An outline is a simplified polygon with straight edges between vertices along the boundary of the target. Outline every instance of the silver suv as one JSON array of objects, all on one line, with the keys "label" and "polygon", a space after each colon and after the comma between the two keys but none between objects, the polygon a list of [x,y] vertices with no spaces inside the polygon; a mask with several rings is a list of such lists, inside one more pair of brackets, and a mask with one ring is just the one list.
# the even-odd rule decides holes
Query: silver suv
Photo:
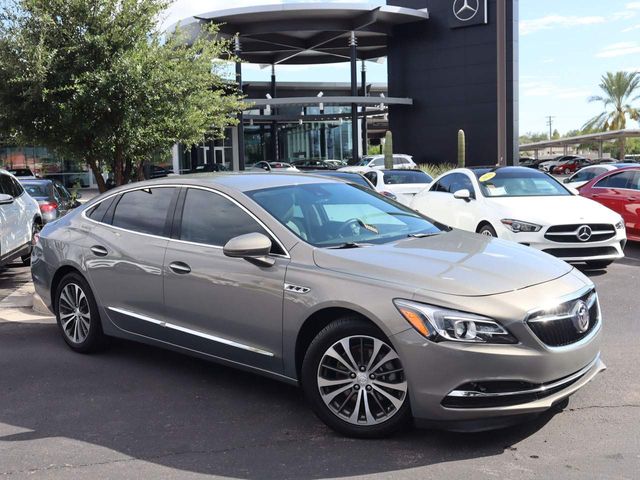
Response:
[{"label": "silver suv", "polygon": [[512,243],[448,228],[358,185],[313,175],[255,173],[184,177],[145,182],[112,190],[43,229],[32,255],[32,272],[37,291],[55,314],[64,340],[74,351],[89,352],[101,347],[106,336],[122,337],[180,351],[302,386],[313,410],[329,426],[346,435],[368,437],[387,435],[414,418],[419,424],[475,429],[501,426],[560,403],[605,368],[600,358],[601,312],[593,284],[573,267],[544,253]]}]

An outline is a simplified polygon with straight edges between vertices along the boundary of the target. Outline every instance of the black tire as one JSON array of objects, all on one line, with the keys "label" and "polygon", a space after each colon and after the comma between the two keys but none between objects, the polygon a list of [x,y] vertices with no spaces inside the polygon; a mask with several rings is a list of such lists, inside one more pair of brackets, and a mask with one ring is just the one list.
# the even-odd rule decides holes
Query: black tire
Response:
[{"label": "black tire", "polygon": [[494,228],[489,224],[484,224],[478,229],[478,233],[482,235],[494,237],[497,237],[497,234]]},{"label": "black tire", "polygon": [[[69,273],[62,278],[55,292],[54,307],[57,321],[62,337],[71,349],[80,353],[91,353],[101,350],[106,344],[106,337],[103,332],[98,307],[88,282],[79,273]],[[86,299],[78,301],[80,313],[88,314],[88,321],[85,316],[83,321],[74,316],[80,334],[84,333],[83,339],[79,334],[77,337],[78,341],[74,341],[73,325],[69,324],[69,314],[73,311],[66,300],[62,296],[69,298],[68,292],[78,287]],[[88,323],[88,332],[86,325]]]},{"label": "black tire", "polygon": [[[329,408],[323,399],[318,381],[321,365],[327,351],[339,341],[353,337],[361,336],[370,340],[377,339],[387,344],[383,347],[386,352],[393,350],[389,341],[376,327],[360,318],[347,316],[336,320],[319,332],[308,348],[302,365],[301,380],[303,391],[315,414],[327,425],[334,430],[346,436],[358,438],[380,438],[388,436],[406,426],[412,418],[406,380],[399,357],[395,361],[394,368],[399,364],[402,370],[398,375],[405,388],[404,395],[398,401],[403,403],[398,407],[391,407],[390,401],[387,405],[390,409],[388,413],[379,408],[379,423],[367,425],[354,424],[340,417]],[[364,387],[356,386],[357,380],[353,380],[354,386],[347,390],[343,395],[357,395],[355,388],[360,389],[359,393],[368,398],[370,405],[374,394],[384,401],[380,394],[372,390],[371,386]],[[383,367],[392,368],[387,362],[374,372],[381,372],[378,376],[385,376]],[[381,420],[388,414],[388,420]],[[377,356],[370,360],[376,361]],[[351,414],[355,411],[354,405]],[[364,372],[365,377],[369,376]]]},{"label": "black tire", "polygon": [[21,256],[21,261],[24,266],[31,266],[31,251],[33,247],[35,240],[35,235],[40,232],[42,226],[38,221],[34,221],[32,225],[31,246],[30,244],[29,254]]},{"label": "black tire", "polygon": [[599,261],[587,261],[586,264],[588,268],[593,269],[604,269],[613,263],[613,260],[603,260]]}]

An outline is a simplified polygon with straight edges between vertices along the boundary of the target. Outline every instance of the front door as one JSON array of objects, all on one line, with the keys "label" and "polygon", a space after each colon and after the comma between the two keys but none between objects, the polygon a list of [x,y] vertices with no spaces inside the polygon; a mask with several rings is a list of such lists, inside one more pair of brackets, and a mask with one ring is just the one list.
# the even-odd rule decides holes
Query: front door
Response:
[{"label": "front door", "polygon": [[0,174],[0,193],[13,196],[13,202],[4,205],[0,205],[0,256],[7,254],[23,246],[29,239],[31,235],[31,227],[33,219],[27,218],[31,211],[26,206],[27,196],[23,189],[11,176],[4,174]]},{"label": "front door", "polygon": [[169,235],[170,224],[179,189],[175,187],[150,187],[128,191],[113,199],[108,198],[87,212],[87,217],[94,221],[86,224],[84,235],[85,259],[89,279],[100,304],[104,307],[109,318],[117,327],[125,331],[154,338],[162,338],[163,330],[161,325],[164,319],[162,266]]},{"label": "front door", "polygon": [[225,163],[225,154],[224,147],[215,147],[214,150],[214,163],[224,165]]},{"label": "front door", "polygon": [[[275,372],[282,372],[282,310],[284,281],[288,258],[273,236],[245,209],[225,195],[208,189],[188,188],[184,192],[176,213],[177,230],[168,244],[164,265],[164,295],[168,321],[175,325],[173,343],[214,356]],[[258,231],[272,238],[274,265],[269,267],[258,266],[240,258],[231,258],[224,255],[222,248],[231,237]]]}]

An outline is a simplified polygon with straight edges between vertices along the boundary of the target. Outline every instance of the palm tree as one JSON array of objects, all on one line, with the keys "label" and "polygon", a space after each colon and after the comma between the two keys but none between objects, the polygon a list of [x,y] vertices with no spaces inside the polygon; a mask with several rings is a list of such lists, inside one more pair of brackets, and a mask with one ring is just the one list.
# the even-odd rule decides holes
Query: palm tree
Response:
[{"label": "palm tree", "polygon": [[[619,72],[613,73],[609,72],[602,77],[599,87],[604,93],[600,96],[593,96],[589,98],[589,102],[602,102],[605,108],[603,112],[590,120],[583,126],[583,130],[591,131],[622,130],[626,128],[627,118],[640,122],[640,109],[634,107],[632,103],[640,99],[640,72]],[[620,140],[620,160],[624,159],[626,140],[623,136]]]}]

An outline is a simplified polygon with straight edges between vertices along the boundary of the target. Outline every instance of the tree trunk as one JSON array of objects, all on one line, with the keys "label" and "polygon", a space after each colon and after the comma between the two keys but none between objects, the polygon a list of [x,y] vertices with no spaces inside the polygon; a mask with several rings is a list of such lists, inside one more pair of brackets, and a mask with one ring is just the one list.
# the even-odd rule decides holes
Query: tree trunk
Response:
[{"label": "tree trunk", "polygon": [[619,146],[620,150],[619,155],[619,159],[620,161],[624,161],[626,154],[626,139],[625,137],[621,137],[619,141]]},{"label": "tree trunk", "polygon": [[115,148],[114,157],[114,177],[115,185],[118,186],[125,184],[124,173],[124,167],[123,163],[124,155],[122,145],[116,144]]},{"label": "tree trunk", "polygon": [[124,177],[124,183],[130,183],[132,178],[132,170],[133,168],[131,159],[129,157],[125,160]]},{"label": "tree trunk", "polygon": [[85,161],[89,166],[95,178],[100,194],[107,190],[105,181],[101,173],[97,160],[93,159],[89,160],[90,159],[85,159]]}]

